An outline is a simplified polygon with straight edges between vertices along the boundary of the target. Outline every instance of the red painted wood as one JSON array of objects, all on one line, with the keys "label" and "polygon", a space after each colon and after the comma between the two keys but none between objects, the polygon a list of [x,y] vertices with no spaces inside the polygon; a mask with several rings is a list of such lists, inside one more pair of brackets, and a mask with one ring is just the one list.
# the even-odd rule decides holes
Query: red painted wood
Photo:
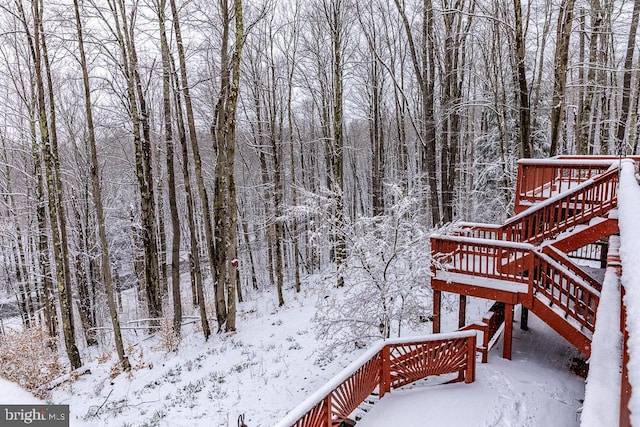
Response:
[{"label": "red painted wood", "polygon": [[632,388],[628,376],[628,368],[627,366],[629,361],[628,344],[629,335],[626,326],[626,316],[627,316],[625,303],[623,303],[625,292],[624,286],[621,286],[621,315],[620,326],[623,333],[622,365],[620,399],[620,426],[631,426],[631,413],[628,405],[629,403],[632,392]]},{"label": "red painted wood", "polygon": [[596,158],[584,159],[582,164],[575,164],[576,158],[567,158],[533,162],[529,161],[519,162],[514,211],[519,213],[525,210],[533,204],[557,195],[561,192],[606,172],[610,164],[603,164],[600,160],[610,160],[614,162],[614,158]]},{"label": "red painted wood", "polygon": [[476,336],[467,337],[438,339],[437,336],[429,340],[386,345],[370,359],[315,405],[292,426],[297,427],[338,427],[377,387],[381,398],[392,389],[398,388],[429,376],[456,373],[468,383],[475,379],[475,356]]},{"label": "red painted wood", "polygon": [[440,333],[441,323],[441,292],[432,286],[433,292],[433,296],[432,331],[434,333]]},{"label": "red painted wood", "polygon": [[554,203],[550,205],[539,204],[529,209],[526,215],[518,215],[507,221],[502,227],[502,234],[504,239],[513,241],[526,242],[537,244],[544,240],[552,237],[569,228],[586,222],[609,211],[617,206],[617,191],[618,169],[612,169],[606,173],[596,176],[591,183],[580,189],[568,191]]},{"label": "red painted wood", "polygon": [[505,304],[505,317],[504,322],[505,326],[504,330],[503,347],[503,358],[510,360],[512,359],[512,347],[513,325],[513,304]]},{"label": "red painted wood", "polygon": [[380,399],[387,393],[391,391],[391,383],[390,360],[390,348],[386,345],[382,350],[382,372],[380,385],[379,390]]},{"label": "red painted wood", "polygon": [[475,346],[476,337],[469,337],[466,342],[467,356],[467,362],[466,369],[464,373],[464,379],[467,384],[471,383],[475,381],[475,375],[476,365],[475,350],[476,344]]},{"label": "red painted wood", "polygon": [[565,253],[569,253],[594,242],[596,242],[613,234],[619,234],[618,222],[614,219],[605,219],[605,220],[589,226],[579,231],[571,233],[564,237],[553,242],[553,246],[557,249]]}]

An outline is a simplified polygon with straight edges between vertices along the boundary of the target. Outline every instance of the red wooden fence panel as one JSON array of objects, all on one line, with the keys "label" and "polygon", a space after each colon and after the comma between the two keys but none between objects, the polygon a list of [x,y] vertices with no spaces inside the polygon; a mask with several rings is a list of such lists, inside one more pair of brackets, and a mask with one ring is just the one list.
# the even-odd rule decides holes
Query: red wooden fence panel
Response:
[{"label": "red wooden fence panel", "polygon": [[329,382],[325,389],[320,390],[303,402],[283,419],[275,427],[338,427],[377,387],[381,398],[390,390],[430,376],[452,373],[458,373],[457,380],[469,383],[475,380],[475,349],[476,335],[475,330],[445,334],[435,334],[423,337],[393,339],[381,342]]}]

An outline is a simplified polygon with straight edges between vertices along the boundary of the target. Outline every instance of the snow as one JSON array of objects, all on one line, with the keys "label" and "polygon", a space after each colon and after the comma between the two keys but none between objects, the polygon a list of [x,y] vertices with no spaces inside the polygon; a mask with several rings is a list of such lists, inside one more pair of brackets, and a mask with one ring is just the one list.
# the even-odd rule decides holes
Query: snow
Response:
[{"label": "snow", "polygon": [[[278,308],[274,296],[267,292],[253,295],[252,301],[239,304],[240,330],[235,334],[214,335],[208,342],[204,342],[198,329],[185,328],[179,353],[167,353],[157,349],[157,341],[140,337],[129,353],[136,368],[131,374],[110,378],[110,371],[117,363],[115,356],[106,361],[97,358],[84,361],[92,372],[54,389],[50,403],[70,405],[72,425],[103,426],[234,426],[240,414],[245,414],[245,423],[251,427],[267,427],[275,425],[316,391],[322,393],[333,384],[326,384],[339,373],[351,370],[366,356],[364,350],[355,350],[331,361],[322,359],[321,346],[313,330],[312,318],[316,311],[315,301],[320,294],[308,282],[302,294],[287,293],[287,307]],[[375,408],[403,393],[429,393],[433,402],[472,400],[471,407],[485,407],[489,398],[503,402],[493,412],[502,411],[505,420],[520,420],[518,407],[525,408],[537,425],[573,425],[548,423],[547,419],[575,420],[575,412],[583,393],[583,380],[567,371],[567,360],[578,353],[552,331],[538,333],[544,328],[530,318],[531,332],[515,332],[513,362],[500,358],[500,340],[486,365],[478,364],[477,383],[470,386],[440,386],[393,392],[376,404]],[[25,391],[15,392],[17,386],[0,381],[0,403],[6,403],[9,395],[16,397],[20,404],[32,399]],[[487,301],[469,297],[467,313],[470,322],[480,319]],[[457,311],[443,313],[443,329],[453,330],[457,321]],[[558,398],[568,403],[550,411],[533,411],[549,404],[558,405]],[[417,337],[407,336],[399,340],[412,342]],[[537,348],[538,354],[529,355],[529,347]],[[430,332],[430,324],[425,324],[422,334]],[[513,376],[515,371],[523,371],[525,376]],[[460,333],[454,332],[445,336],[454,336]],[[478,391],[473,397],[468,393]]]},{"label": "snow", "polygon": [[494,247],[496,247],[525,250],[534,250],[535,246],[531,244],[525,243],[502,240],[498,240],[482,238],[454,236],[438,234],[434,234],[430,237],[442,240],[451,241],[473,245],[488,245]]},{"label": "snow", "polygon": [[479,277],[468,274],[458,273],[440,270],[437,270],[435,276],[437,279],[444,280],[448,282],[462,283],[473,286],[493,289],[517,293],[528,293],[528,285],[524,283],[516,283],[512,281],[489,278]]},{"label": "snow", "polygon": [[[53,389],[51,403],[70,405],[71,425],[106,426],[142,426],[146,425],[202,427],[235,425],[239,416],[245,413],[245,423],[252,427],[273,425],[299,402],[324,383],[357,356],[356,352],[334,360],[321,360],[319,348],[311,320],[315,312],[316,293],[310,289],[314,284],[305,283],[308,289],[299,294],[288,290],[286,307],[278,309],[276,297],[270,292],[253,293],[251,301],[239,304],[239,331],[234,334],[214,334],[206,343],[196,324],[183,328],[183,338],[179,351],[168,353],[160,348],[158,340],[141,335],[136,339],[128,330],[128,353],[134,368],[130,375],[123,374],[111,379],[111,369],[118,364],[116,357],[108,355],[106,362],[100,354],[83,360],[92,372]],[[0,403],[6,403],[5,396],[11,394],[2,383],[0,387]],[[107,333],[106,349],[108,353],[111,337]]]},{"label": "snow", "polygon": [[[603,176],[598,174],[598,176],[590,178],[571,188],[566,191],[562,191],[545,199],[545,200],[535,204],[518,214],[509,218],[504,227],[508,227],[509,225],[519,221],[534,212],[548,206],[552,206],[559,203],[561,201],[571,195],[579,192],[583,189],[593,184],[598,177]],[[616,165],[616,162],[608,162],[612,165],[608,169],[607,173],[614,169]]]},{"label": "snow", "polygon": [[[620,390],[621,384],[620,372],[622,357],[622,335],[620,331],[620,297],[619,280],[615,268],[609,267],[606,272],[599,303],[596,323],[592,341],[589,375],[586,382],[584,407],[581,418],[581,427],[615,426],[619,424]],[[610,245],[615,245],[616,236],[611,236]]]},{"label": "snow", "polygon": [[18,385],[2,378],[0,378],[0,404],[46,404],[46,402],[36,398]]},{"label": "snow", "polygon": [[514,349],[512,362],[501,358],[501,344],[491,351],[488,364],[477,364],[476,382],[469,384],[447,384],[425,387],[418,382],[411,387],[393,391],[378,402],[356,426],[360,427],[380,427],[393,426],[416,427],[445,426],[450,427],[519,426],[558,426],[569,427],[579,425],[578,414],[584,388],[583,380],[567,370],[572,357],[578,355],[575,350],[540,320],[530,313],[529,332],[514,328]]},{"label": "snow", "polygon": [[[630,359],[628,365],[629,382],[634,390],[640,390],[640,225],[640,188],[635,176],[635,163],[630,160],[623,160],[622,164],[618,194],[618,216],[620,232],[620,254],[623,270],[621,279],[625,290],[624,302],[627,310],[627,329],[629,333],[628,343]],[[632,393],[629,404],[632,424],[640,425],[640,393]]]},{"label": "snow", "polygon": [[619,158],[615,157],[610,158],[612,159],[591,159],[587,158],[581,159],[554,159],[552,162],[548,159],[519,159],[518,162],[520,164],[537,165],[546,166],[552,165],[565,166],[583,166],[587,165],[600,166],[609,166],[614,163],[619,161]]},{"label": "snow", "polygon": [[[323,295],[314,283],[305,283],[301,295],[286,288],[286,307],[278,307],[274,294],[268,291],[249,293],[248,302],[239,303],[238,333],[232,334],[216,334],[205,343],[196,323],[185,327],[179,352],[167,353],[161,349],[157,338],[136,337],[128,330],[127,348],[135,369],[130,375],[122,374],[112,378],[110,374],[118,360],[97,354],[84,359],[91,373],[57,387],[51,398],[52,403],[70,405],[72,425],[110,426],[141,425],[176,426],[235,426],[239,415],[245,414],[245,423],[251,427],[285,426],[292,418],[283,418],[292,410],[295,417],[319,397],[325,394],[379,349],[380,342],[367,350],[354,349],[336,358],[325,358],[312,321],[318,297]],[[568,370],[569,362],[580,353],[530,313],[529,332],[514,328],[513,361],[501,359],[501,339],[491,353],[488,364],[477,364],[476,382],[470,385],[460,384],[427,386],[421,382],[391,393],[378,402],[358,426],[375,427],[380,425],[427,426],[499,426],[578,425],[580,403],[585,394],[584,381]],[[612,408],[610,388],[614,386],[607,367],[603,374],[594,372],[589,384],[591,399],[601,400],[598,404]],[[0,380],[0,403],[9,403],[9,396],[24,404],[33,398],[13,384]],[[582,420],[592,420],[595,425],[608,425],[610,413],[588,405]],[[465,276],[479,286],[502,288],[507,282],[509,290],[526,291],[526,284],[520,289],[509,282]],[[469,322],[479,321],[486,308],[477,309],[488,301],[469,298],[467,316]],[[465,237],[438,236],[472,244],[497,244],[493,240]],[[448,301],[444,301],[443,328],[457,324],[457,313],[446,313]],[[531,244],[499,241],[501,247],[528,250],[535,249]],[[635,293],[640,295],[640,263],[637,259],[628,271],[635,267]],[[597,332],[601,323],[610,327],[616,315],[598,316]],[[594,343],[594,361],[610,357],[605,352],[599,353]],[[610,304],[615,297],[603,291],[603,304]],[[430,333],[430,324],[426,323],[418,333]],[[111,336],[107,333],[104,339],[108,353]],[[635,244],[640,244],[639,231],[635,230]],[[628,209],[620,217],[638,214]],[[640,223],[640,219],[633,216],[631,225]],[[400,338],[407,341],[416,340],[415,336]],[[610,351],[607,341],[600,347]],[[635,247],[633,255],[640,254],[640,248]],[[640,327],[636,326],[636,336],[640,338]],[[637,361],[635,375],[639,378]]]}]

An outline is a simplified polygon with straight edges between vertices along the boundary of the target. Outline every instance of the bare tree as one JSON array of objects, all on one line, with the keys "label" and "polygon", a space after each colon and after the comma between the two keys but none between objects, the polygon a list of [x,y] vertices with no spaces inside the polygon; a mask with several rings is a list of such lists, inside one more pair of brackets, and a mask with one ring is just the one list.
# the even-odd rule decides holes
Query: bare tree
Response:
[{"label": "bare tree", "polygon": [[[194,165],[196,182],[201,204],[205,235],[205,245],[212,274],[215,270],[214,261],[214,247],[211,215],[208,196],[203,177],[201,159],[189,86],[184,48],[177,7],[174,0],[169,0],[173,22],[173,28],[176,39],[180,73],[179,80],[185,107],[188,130]],[[200,266],[199,253],[194,216],[195,202],[191,196],[188,164],[189,158],[184,132],[182,131],[180,140],[182,145],[184,181],[187,194],[188,216],[190,233],[191,255],[195,277],[197,294],[203,332],[206,340],[210,334],[210,330],[206,314],[202,277]],[[179,130],[184,130],[181,124],[184,120],[179,120]],[[182,114],[181,107],[178,107],[178,115]]]},{"label": "bare tree", "polygon": [[[236,116],[240,79],[240,64],[244,39],[244,26],[242,0],[234,0],[232,14],[227,0],[220,0],[221,11],[223,22],[223,33],[221,51],[221,64],[220,91],[214,114],[212,126],[212,136],[217,155],[215,178],[214,214],[215,220],[215,266],[214,283],[216,299],[216,312],[219,332],[224,325],[226,331],[235,331],[236,299],[236,287],[237,275],[229,269],[234,268],[237,260],[237,205],[234,172],[236,133]],[[229,42],[232,20],[235,34],[233,52],[229,53]]]},{"label": "bare tree", "polygon": [[636,43],[636,35],[638,26],[638,22],[640,18],[640,0],[635,0],[632,15],[624,64],[624,70],[621,107],[621,111],[616,133],[617,154],[621,155],[625,155],[628,150],[625,145],[626,138],[625,137],[630,108],[631,88],[633,61]]},{"label": "bare tree", "polygon": [[523,28],[522,6],[520,0],[514,0],[515,28],[515,50],[517,66],[518,85],[519,115],[520,156],[524,158],[530,158],[533,154],[533,146],[530,134],[530,123],[531,119],[529,93],[527,82],[525,58],[525,48]]},{"label": "bare tree", "polygon": [[84,36],[78,0],[74,0],[75,19],[78,41],[78,45],[83,81],[88,138],[90,153],[90,170],[93,200],[96,213],[96,221],[101,249],[101,266],[111,321],[114,332],[114,339],[119,360],[123,370],[127,371],[131,368],[128,358],[125,353],[118,315],[114,295],[114,290],[110,256],[105,221],[105,217],[102,199],[102,188],[100,180],[100,164],[98,160],[96,142],[91,95],[91,89],[86,56],[84,46]]},{"label": "bare tree", "polygon": [[565,110],[565,97],[569,49],[569,43],[571,35],[575,0],[563,0],[560,7],[558,15],[558,23],[556,31],[556,46],[554,62],[554,80],[551,113],[551,138],[549,156],[555,156],[558,152],[558,148],[562,123]]},{"label": "bare tree", "polygon": [[440,202],[438,195],[439,191],[437,181],[436,142],[435,97],[436,63],[435,53],[434,14],[432,0],[422,0],[422,23],[420,37],[420,44],[417,43],[410,23],[407,14],[404,0],[393,0],[401,17],[409,47],[409,51],[420,93],[421,121],[419,138],[421,145],[421,171],[426,174],[429,192],[429,210],[432,224],[441,224]]},{"label": "bare tree", "polygon": [[[34,63],[37,94],[38,118],[41,148],[44,160],[46,183],[48,198],[48,208],[56,270],[56,280],[58,289],[63,333],[67,355],[72,369],[78,369],[82,364],[80,354],[75,341],[75,328],[73,314],[71,273],[69,264],[68,243],[66,235],[66,219],[64,207],[64,200],[60,175],[55,116],[55,104],[45,37],[43,33],[43,11],[42,4],[36,0],[31,3],[33,18],[33,36],[31,36],[24,9],[21,2],[16,2],[19,9]],[[47,105],[44,72],[48,88],[49,114],[46,113]]]}]

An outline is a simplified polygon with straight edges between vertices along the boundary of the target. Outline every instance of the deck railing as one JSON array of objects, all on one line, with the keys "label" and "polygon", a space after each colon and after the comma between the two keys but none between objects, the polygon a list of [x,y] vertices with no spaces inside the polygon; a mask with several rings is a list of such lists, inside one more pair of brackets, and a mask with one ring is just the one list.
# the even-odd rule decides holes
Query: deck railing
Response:
[{"label": "deck railing", "polygon": [[551,238],[567,228],[584,223],[591,219],[609,211],[617,206],[617,196],[618,168],[612,169],[594,178],[590,179],[554,198],[549,199],[509,219],[502,227],[503,239],[511,241],[538,243],[546,239]]},{"label": "deck railing", "polygon": [[[511,218],[504,224],[484,224],[464,222],[459,223],[461,229],[456,231],[454,235],[493,240],[500,240],[538,244],[544,240],[553,237],[566,229],[586,222],[593,218],[605,213],[617,206],[617,197],[618,167],[608,167],[610,170],[585,180],[559,196],[543,201]],[[587,169],[585,176],[595,173],[595,169]],[[541,198],[544,193],[538,193]],[[579,178],[574,178],[577,183]]]},{"label": "deck railing", "polygon": [[[441,280],[460,281],[477,277],[499,280],[497,285],[487,281],[486,286],[500,286],[505,290],[522,294],[522,301],[531,301],[535,297],[544,297],[546,303],[554,308],[559,316],[572,319],[577,328],[582,327],[592,333],[595,325],[595,315],[599,301],[600,291],[594,286],[593,279],[587,278],[583,271],[566,258],[554,259],[561,257],[550,247],[543,249],[546,253],[538,251],[533,245],[503,241],[495,241],[457,236],[436,236],[431,237],[432,257],[434,264],[435,276]],[[526,290],[519,288],[517,284],[526,284]]]},{"label": "deck railing", "polygon": [[451,382],[462,381],[469,384],[475,380],[475,361],[476,331],[462,331],[452,333],[394,339],[380,342],[363,355],[303,402],[275,426],[278,427],[337,427],[371,394],[377,389],[381,398],[390,391],[424,378],[447,374],[458,374]]},{"label": "deck railing", "polygon": [[587,261],[595,261],[599,262],[599,267],[603,269],[606,268],[606,260],[607,256],[608,244],[606,241],[597,241],[586,245],[573,251],[568,254],[571,258],[584,260]]},{"label": "deck railing", "polygon": [[533,204],[555,196],[564,191],[606,172],[611,165],[616,161],[616,157],[597,157],[589,156],[588,158],[578,157],[564,157],[556,159],[521,159],[518,163],[518,176],[514,207],[517,214]]},{"label": "deck railing", "polygon": [[523,265],[535,247],[526,243],[517,243],[498,240],[492,240],[458,236],[433,235],[431,239],[432,259],[434,272],[441,269],[449,273],[456,273],[517,283],[528,283],[529,279],[523,272],[528,269]]}]

